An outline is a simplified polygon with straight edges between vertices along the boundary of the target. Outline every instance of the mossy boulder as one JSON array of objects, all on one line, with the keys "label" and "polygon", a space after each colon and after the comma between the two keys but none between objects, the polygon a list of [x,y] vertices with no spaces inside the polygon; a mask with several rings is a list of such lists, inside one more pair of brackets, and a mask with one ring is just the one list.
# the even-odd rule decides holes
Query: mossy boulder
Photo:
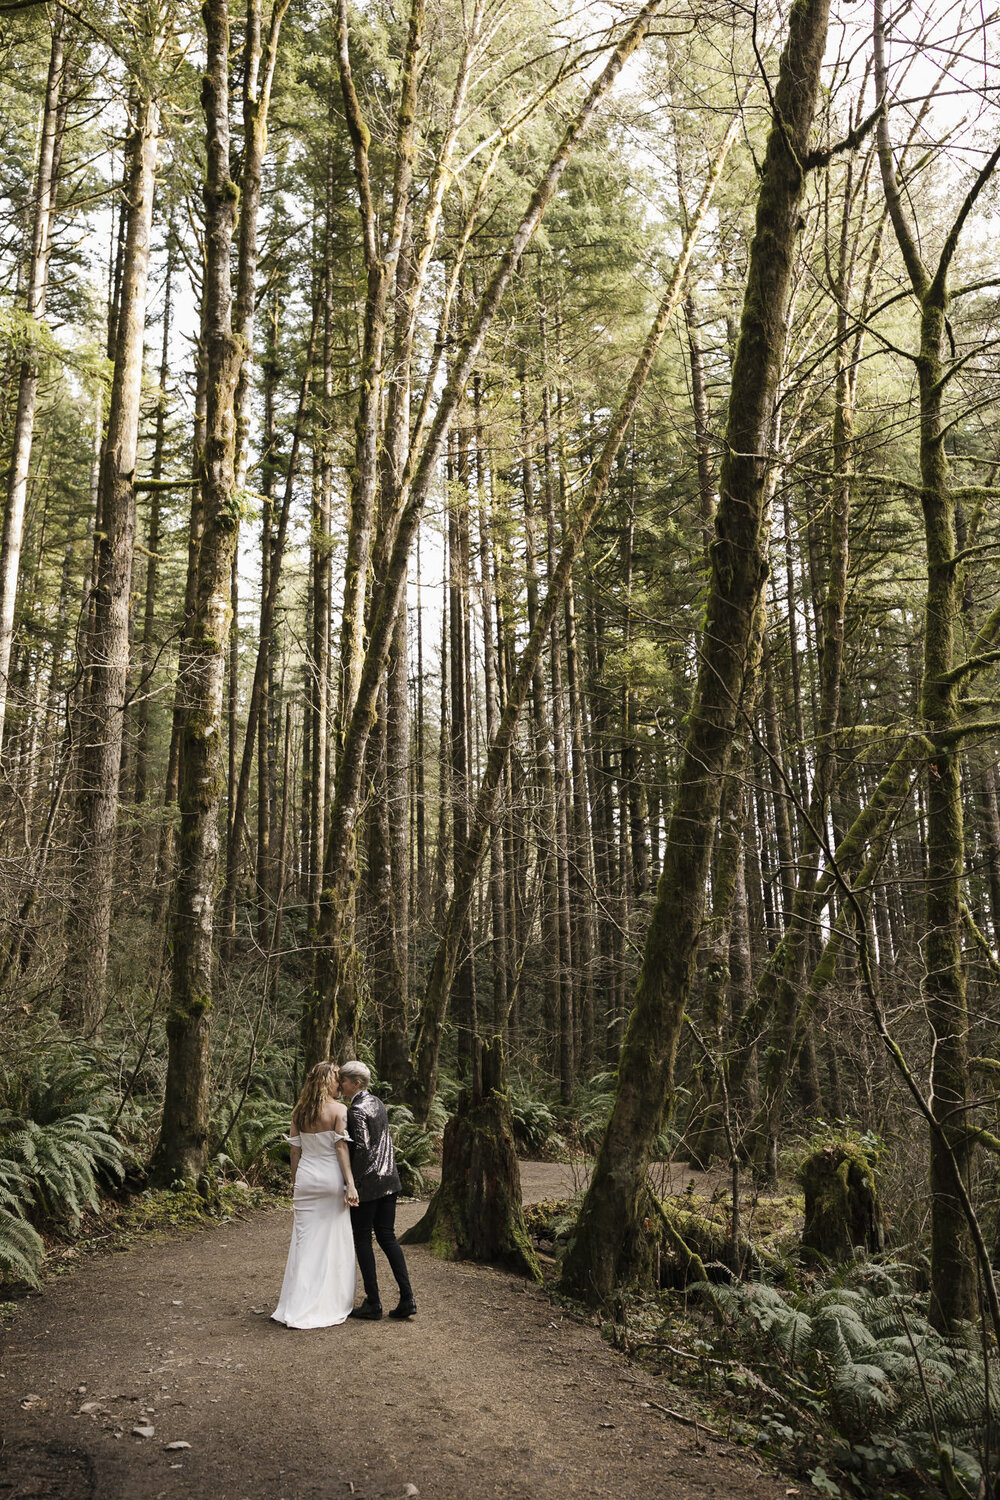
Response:
[{"label": "mossy boulder", "polygon": [[858,1248],[870,1253],[884,1248],[884,1221],[873,1166],[869,1156],[859,1145],[839,1140],[812,1151],[799,1166],[798,1175],[805,1197],[805,1219],[802,1234],[802,1248],[833,1260],[850,1259]]}]

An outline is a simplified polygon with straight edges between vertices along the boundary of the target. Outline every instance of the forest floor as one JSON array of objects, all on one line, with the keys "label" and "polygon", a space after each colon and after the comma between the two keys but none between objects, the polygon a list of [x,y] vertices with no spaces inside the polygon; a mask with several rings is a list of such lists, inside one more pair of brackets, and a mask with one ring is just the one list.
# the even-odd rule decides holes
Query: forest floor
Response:
[{"label": "forest floor", "polygon": [[[0,1498],[40,1500],[327,1500],[394,1500],[418,1494],[428,1500],[567,1500],[571,1497],[701,1500],[707,1496],[775,1500],[789,1490],[745,1452],[660,1411],[665,1402],[694,1415],[686,1397],[631,1364],[604,1341],[597,1327],[565,1315],[542,1290],[490,1268],[434,1261],[422,1246],[407,1249],[419,1310],[412,1322],[353,1323],[303,1334],[271,1322],[291,1229],[288,1209],[270,1210],[113,1253],[97,1253],[24,1304],[5,1333],[0,1388]],[[583,1180],[578,1169],[551,1162],[523,1165],[525,1201],[569,1195]],[[423,1205],[400,1205],[399,1228],[415,1222]],[[678,1190],[700,1175],[678,1168]]]}]

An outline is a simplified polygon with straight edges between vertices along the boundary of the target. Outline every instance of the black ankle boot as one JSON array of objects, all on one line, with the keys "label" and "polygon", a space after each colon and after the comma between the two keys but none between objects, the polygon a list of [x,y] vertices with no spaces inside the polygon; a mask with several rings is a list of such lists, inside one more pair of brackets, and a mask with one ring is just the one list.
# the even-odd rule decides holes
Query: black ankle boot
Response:
[{"label": "black ankle boot", "polygon": [[349,1316],[354,1319],[375,1321],[381,1319],[383,1315],[381,1304],[371,1302],[366,1298],[361,1305],[354,1309]]}]

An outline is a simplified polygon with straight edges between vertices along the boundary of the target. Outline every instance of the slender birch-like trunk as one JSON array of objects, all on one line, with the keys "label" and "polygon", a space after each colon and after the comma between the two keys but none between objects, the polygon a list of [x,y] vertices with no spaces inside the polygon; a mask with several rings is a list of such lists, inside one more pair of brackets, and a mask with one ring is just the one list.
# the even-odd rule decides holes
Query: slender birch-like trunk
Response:
[{"label": "slender birch-like trunk", "polygon": [[66,12],[56,4],[52,20],[52,39],[40,138],[32,236],[28,268],[25,311],[28,319],[27,345],[21,364],[0,549],[0,737],[2,741],[7,705],[14,622],[41,356],[35,327],[45,316],[52,223],[56,207],[56,171],[61,95],[65,65]]},{"label": "slender birch-like trunk", "polygon": [[379,592],[350,721],[346,723],[327,832],[320,940],[312,990],[302,1023],[306,1064],[327,1056],[342,1004],[351,1005],[350,975],[353,963],[350,932],[355,874],[354,841],[362,787],[365,748],[372,727],[378,693],[405,584],[410,549],[426,497],[437,474],[441,455],[456,408],[472,377],[483,344],[516,267],[557,188],[576,145],[629,57],[638,49],[664,0],[648,0],[591,86],[531,196],[529,203],[481,298],[423,441],[410,451],[403,475],[393,543]]},{"label": "slender birch-like trunk", "polygon": [[156,612],[159,583],[161,508],[161,491],[168,405],[167,384],[170,372],[170,343],[173,279],[176,263],[176,247],[172,231],[168,238],[161,349],[153,457],[151,468],[152,491],[150,501],[150,514],[146,542],[146,571],[142,631],[139,655],[139,671],[135,763],[134,800],[137,806],[144,805],[148,792],[149,762],[149,703],[155,655]]},{"label": "slender birch-like trunk", "polygon": [[90,1034],[100,1025],[110,936],[118,801],[129,659],[132,577],[135,541],[136,504],[135,493],[151,230],[160,115],[159,104],[141,84],[132,95],[133,129],[127,152],[123,198],[127,206],[127,225],[113,377],[101,473],[102,522],[88,661],[88,689],[80,711],[81,737],[78,768],[75,868],[76,897],[70,909],[62,1007],[63,1019]]}]

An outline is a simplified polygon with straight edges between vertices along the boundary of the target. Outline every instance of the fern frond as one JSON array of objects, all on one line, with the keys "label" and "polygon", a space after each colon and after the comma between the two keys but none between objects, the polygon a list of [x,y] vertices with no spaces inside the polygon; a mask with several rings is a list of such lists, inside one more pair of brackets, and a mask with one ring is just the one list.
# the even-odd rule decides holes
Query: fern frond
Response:
[{"label": "fern frond", "polygon": [[21,1279],[37,1287],[44,1253],[43,1241],[33,1227],[17,1214],[0,1207],[0,1272],[4,1279]]}]

